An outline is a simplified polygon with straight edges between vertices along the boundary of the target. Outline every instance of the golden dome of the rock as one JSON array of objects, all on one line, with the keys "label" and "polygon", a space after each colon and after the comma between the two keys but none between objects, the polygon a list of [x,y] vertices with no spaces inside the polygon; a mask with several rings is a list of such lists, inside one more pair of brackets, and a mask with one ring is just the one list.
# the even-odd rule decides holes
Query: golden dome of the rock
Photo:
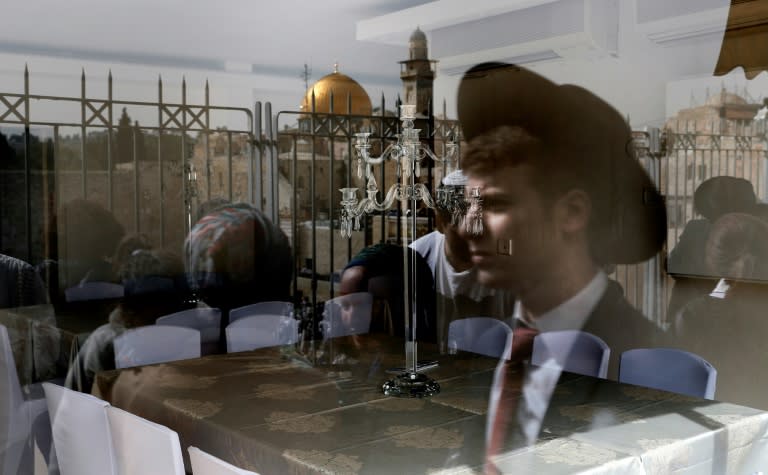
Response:
[{"label": "golden dome of the rock", "polygon": [[302,112],[312,112],[312,96],[313,90],[315,97],[315,111],[319,113],[330,113],[331,90],[333,93],[333,108],[335,114],[346,114],[348,110],[348,100],[351,100],[351,115],[371,115],[372,105],[369,96],[359,83],[350,77],[341,73],[337,69],[332,73],[324,76],[308,89],[302,101],[301,108]]}]

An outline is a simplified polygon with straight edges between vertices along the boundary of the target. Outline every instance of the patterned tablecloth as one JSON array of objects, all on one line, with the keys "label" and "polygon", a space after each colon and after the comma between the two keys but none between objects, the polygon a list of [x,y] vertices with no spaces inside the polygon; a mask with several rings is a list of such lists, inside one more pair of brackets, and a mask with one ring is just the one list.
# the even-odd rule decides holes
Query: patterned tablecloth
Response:
[{"label": "patterned tablecloth", "polygon": [[[333,340],[332,353],[337,365],[310,364],[292,349],[274,348],[101,373],[97,378],[93,392],[117,406],[178,431],[184,448],[191,444],[244,468],[262,473],[287,474],[345,473],[358,474],[399,473],[482,473],[484,460],[488,399],[496,361],[468,354],[437,355],[434,348],[421,347],[422,357],[438,359],[441,365],[428,373],[443,386],[440,394],[428,399],[401,399],[385,397],[378,388],[388,377],[385,369],[402,365],[401,343],[389,337],[369,335]],[[603,380],[563,373],[553,394],[538,440],[531,446],[524,446],[517,437],[509,437],[494,463],[505,473],[754,473],[760,470],[768,473],[768,414],[752,408],[701,400]],[[328,347],[318,352],[321,361],[329,352]]]}]

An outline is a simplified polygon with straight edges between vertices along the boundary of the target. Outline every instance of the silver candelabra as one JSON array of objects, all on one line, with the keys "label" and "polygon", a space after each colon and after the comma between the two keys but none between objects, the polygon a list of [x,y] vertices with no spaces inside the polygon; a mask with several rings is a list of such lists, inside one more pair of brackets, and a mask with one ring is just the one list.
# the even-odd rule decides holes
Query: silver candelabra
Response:
[{"label": "silver candelabra", "polygon": [[[467,195],[462,187],[439,186],[434,200],[427,186],[417,181],[421,174],[421,161],[427,157],[437,163],[441,163],[445,174],[458,169],[458,144],[452,139],[446,144],[444,156],[438,156],[420,142],[419,135],[421,129],[414,128],[416,105],[400,105],[400,119],[402,123],[402,132],[397,135],[397,142],[388,146],[378,158],[370,155],[371,146],[369,132],[355,133],[355,148],[357,152],[357,176],[362,179],[364,168],[366,183],[365,197],[359,201],[356,187],[342,188],[341,233],[343,237],[351,237],[352,231],[361,229],[361,218],[366,214],[388,210],[396,203],[405,205],[409,223],[406,239],[406,247],[416,236],[416,212],[420,201],[430,208],[438,207],[450,213],[454,224],[459,224],[463,218],[469,231],[478,233],[482,231],[479,190],[475,190]],[[417,307],[415,295],[415,259],[411,259],[408,268],[404,270],[405,314],[410,316],[406,321],[406,360],[405,371],[383,385],[384,394],[401,397],[426,397],[438,393],[440,388],[438,383],[420,372],[417,357],[416,327]],[[387,160],[395,162],[398,181],[388,189],[382,201],[378,201],[379,190],[372,167],[385,164]],[[473,213],[471,217],[465,215],[470,208]]]}]

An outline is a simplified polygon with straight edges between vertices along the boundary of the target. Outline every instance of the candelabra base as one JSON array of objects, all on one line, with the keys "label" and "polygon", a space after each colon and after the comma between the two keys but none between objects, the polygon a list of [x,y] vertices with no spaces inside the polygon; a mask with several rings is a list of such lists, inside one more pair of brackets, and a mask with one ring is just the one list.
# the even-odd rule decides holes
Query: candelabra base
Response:
[{"label": "candelabra base", "polygon": [[405,372],[389,380],[382,385],[383,393],[388,396],[407,398],[421,398],[433,396],[440,392],[440,386],[436,381],[421,373]]}]

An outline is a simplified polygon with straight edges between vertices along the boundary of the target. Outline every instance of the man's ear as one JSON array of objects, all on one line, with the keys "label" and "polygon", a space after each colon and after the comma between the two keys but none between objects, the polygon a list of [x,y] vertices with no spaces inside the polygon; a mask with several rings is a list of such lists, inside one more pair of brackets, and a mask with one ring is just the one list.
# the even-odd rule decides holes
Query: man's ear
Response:
[{"label": "man's ear", "polygon": [[558,227],[563,233],[570,234],[581,232],[586,232],[591,214],[591,200],[588,194],[584,191],[580,189],[572,189],[560,197],[555,204],[555,219]]}]

